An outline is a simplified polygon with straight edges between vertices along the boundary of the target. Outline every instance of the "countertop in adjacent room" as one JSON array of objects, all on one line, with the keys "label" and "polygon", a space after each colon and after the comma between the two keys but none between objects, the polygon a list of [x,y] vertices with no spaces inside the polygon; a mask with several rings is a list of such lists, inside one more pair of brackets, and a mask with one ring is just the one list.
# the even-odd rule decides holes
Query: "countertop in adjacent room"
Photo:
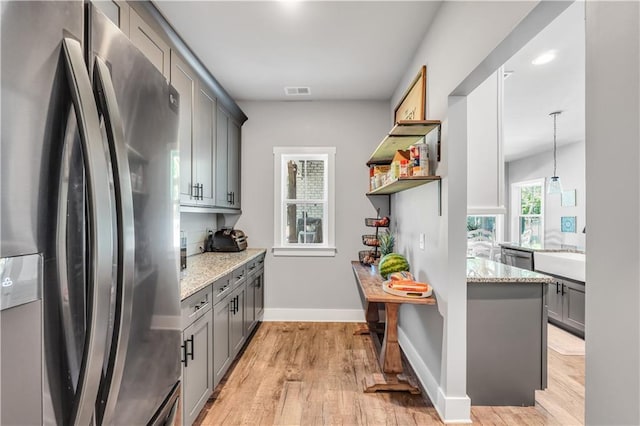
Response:
[{"label": "countertop in adjacent room", "polygon": [[580,247],[554,244],[545,244],[541,247],[537,246],[532,246],[525,244],[521,244],[513,242],[506,242],[502,243],[499,243],[499,246],[506,248],[531,252],[568,252],[585,253],[585,249]]},{"label": "countertop in adjacent room", "polygon": [[238,267],[254,258],[266,253],[266,250],[261,248],[249,248],[240,252],[209,252],[191,256],[187,258],[187,266],[186,273],[180,281],[181,291],[181,301],[218,279],[231,272]]},{"label": "countertop in adjacent room", "polygon": [[474,283],[548,283],[555,282],[553,278],[547,275],[507,265],[484,258],[467,258],[467,283]]}]

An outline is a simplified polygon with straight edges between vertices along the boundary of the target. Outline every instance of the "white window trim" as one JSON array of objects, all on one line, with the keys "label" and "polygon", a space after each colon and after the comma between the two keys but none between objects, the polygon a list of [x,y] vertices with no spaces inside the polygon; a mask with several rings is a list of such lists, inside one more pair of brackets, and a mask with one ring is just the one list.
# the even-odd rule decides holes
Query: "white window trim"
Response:
[{"label": "white window trim", "polygon": [[[541,221],[541,227],[544,239],[545,235],[545,208],[546,186],[545,177],[531,180],[511,183],[511,212],[510,216],[511,228],[511,240],[515,241],[519,243],[520,241],[519,221],[520,213],[520,199],[519,188],[526,186],[542,186],[541,199],[541,215],[523,215],[528,216],[540,217]],[[515,239],[517,236],[517,241]]]},{"label": "white window trim", "polygon": [[[271,252],[275,256],[332,257],[336,255],[335,238],[335,161],[336,147],[308,147],[293,146],[289,147],[273,147],[274,161],[274,245]],[[285,243],[282,237],[286,220],[283,207],[283,197],[285,189],[283,174],[283,158],[291,156],[303,157],[318,156],[326,156],[327,162],[326,182],[327,186],[327,199],[325,200],[327,224],[323,230],[326,234],[322,244],[305,244]]]}]

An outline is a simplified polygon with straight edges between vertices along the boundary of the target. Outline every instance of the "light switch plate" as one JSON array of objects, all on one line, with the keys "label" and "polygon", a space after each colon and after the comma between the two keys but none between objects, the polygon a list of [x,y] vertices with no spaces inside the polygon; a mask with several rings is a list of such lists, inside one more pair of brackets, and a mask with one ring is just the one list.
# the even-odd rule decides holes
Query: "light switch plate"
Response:
[{"label": "light switch plate", "polygon": [[425,244],[425,235],[424,233],[420,233],[419,236],[419,248],[422,250],[424,250]]}]

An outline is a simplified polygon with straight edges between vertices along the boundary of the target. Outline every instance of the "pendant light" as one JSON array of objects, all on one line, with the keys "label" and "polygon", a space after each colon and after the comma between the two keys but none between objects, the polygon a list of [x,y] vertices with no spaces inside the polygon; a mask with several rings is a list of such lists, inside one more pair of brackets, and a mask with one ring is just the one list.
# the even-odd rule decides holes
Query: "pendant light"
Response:
[{"label": "pendant light", "polygon": [[556,168],[557,170],[557,158],[556,125],[557,115],[561,114],[561,111],[556,111],[549,114],[549,115],[553,116],[554,125],[553,142],[553,176],[549,180],[547,192],[549,194],[561,194],[562,190],[560,179],[557,175]]}]

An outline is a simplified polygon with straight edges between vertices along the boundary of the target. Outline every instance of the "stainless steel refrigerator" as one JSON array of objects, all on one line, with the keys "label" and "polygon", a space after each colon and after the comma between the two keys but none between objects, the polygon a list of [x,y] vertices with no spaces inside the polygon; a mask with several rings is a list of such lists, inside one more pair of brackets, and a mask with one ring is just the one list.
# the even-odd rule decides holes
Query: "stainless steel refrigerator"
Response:
[{"label": "stainless steel refrigerator", "polygon": [[94,4],[81,2],[1,2],[0,283],[1,362],[0,424],[124,425],[171,423],[177,411],[180,388],[180,321],[178,255],[179,239],[179,149],[177,141],[179,100],[177,92],[131,42]]}]

